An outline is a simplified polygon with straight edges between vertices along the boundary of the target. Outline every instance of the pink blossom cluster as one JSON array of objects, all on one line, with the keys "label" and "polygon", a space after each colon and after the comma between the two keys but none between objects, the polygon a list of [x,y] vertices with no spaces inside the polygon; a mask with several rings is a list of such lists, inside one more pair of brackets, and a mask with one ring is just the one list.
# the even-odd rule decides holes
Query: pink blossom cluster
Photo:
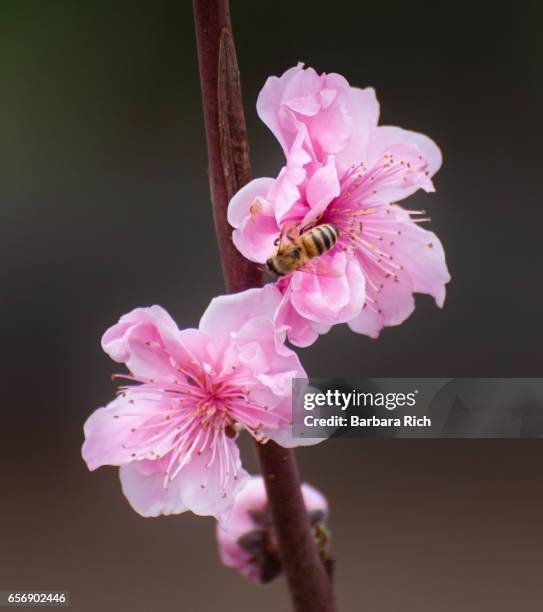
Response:
[{"label": "pink blossom cluster", "polygon": [[[116,363],[125,364],[128,371],[117,376],[123,381],[114,400],[91,415],[84,426],[83,458],[91,470],[104,465],[119,466],[122,489],[133,508],[145,517],[191,511],[200,515],[212,515],[220,521],[217,533],[222,559],[251,579],[262,580],[262,538],[273,538],[273,532],[254,518],[267,509],[262,479],[251,480],[242,466],[236,438],[243,429],[261,444],[271,440],[287,448],[302,443],[291,435],[292,379],[307,377],[297,356],[285,343],[287,338],[298,346],[308,346],[335,324],[347,322],[354,331],[376,337],[384,326],[400,325],[414,310],[414,292],[431,294],[442,307],[449,278],[442,246],[435,234],[419,226],[424,217],[395,203],[419,190],[434,191],[432,178],[441,165],[441,152],[429,137],[399,128],[378,125],[379,107],[374,90],[353,88],[338,74],[321,74],[298,65],[278,77],[269,77],[258,99],[257,112],[279,141],[287,160],[276,178],[256,178],[234,196],[227,211],[236,247],[250,260],[263,264],[272,256],[285,229],[332,224],[338,235],[336,243],[318,257],[318,268],[302,267],[261,288],[213,299],[196,328],[180,329],[162,307],[138,308],[120,318],[102,337],[102,348]],[[328,510],[323,495],[305,485],[302,490],[308,510]],[[253,541],[245,535],[254,530]]]}]

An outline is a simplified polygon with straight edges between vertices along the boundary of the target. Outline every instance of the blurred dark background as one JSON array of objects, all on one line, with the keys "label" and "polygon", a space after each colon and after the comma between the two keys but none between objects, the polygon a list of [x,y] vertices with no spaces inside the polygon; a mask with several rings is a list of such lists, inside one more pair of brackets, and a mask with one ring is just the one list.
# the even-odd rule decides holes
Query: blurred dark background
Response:
[{"label": "blurred dark background", "polygon": [[[0,180],[3,393],[0,435],[0,589],[70,589],[73,610],[287,611],[288,597],[283,580],[262,591],[220,566],[214,544],[213,521],[190,515],[144,520],[133,512],[123,498],[114,467],[89,474],[80,457],[83,422],[93,409],[111,399],[114,389],[109,377],[116,367],[99,349],[102,331],[133,307],[158,303],[166,307],[182,327],[195,325],[211,297],[223,291],[209,203],[204,136],[190,2],[143,2],[5,0],[0,4]],[[344,2],[304,1],[246,2],[232,1],[232,14],[245,98],[254,176],[276,175],[282,161],[279,146],[255,114],[256,97],[265,80],[302,60],[320,71],[338,71],[356,85],[375,85],[382,105],[382,121],[429,133],[443,148],[445,163],[436,180],[437,194],[415,196],[409,203],[430,209],[433,229],[443,239],[453,280],[442,312],[423,295],[413,316],[402,327],[386,329],[377,342],[339,327],[301,355],[311,376],[541,376],[542,338],[541,236],[543,220],[541,201],[542,5],[536,2]],[[340,611],[533,611],[542,609],[542,450],[540,441],[335,440],[298,452],[303,477],[326,492],[331,500],[338,603]],[[254,471],[258,470],[250,443],[244,441],[244,462]]]}]

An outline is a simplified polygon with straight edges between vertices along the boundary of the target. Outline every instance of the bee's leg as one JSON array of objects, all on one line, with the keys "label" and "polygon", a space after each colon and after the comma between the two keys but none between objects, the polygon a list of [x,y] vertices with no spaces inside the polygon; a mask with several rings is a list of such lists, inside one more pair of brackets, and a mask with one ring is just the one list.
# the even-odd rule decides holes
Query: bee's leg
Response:
[{"label": "bee's leg", "polygon": [[314,227],[319,223],[321,217],[320,214],[317,218],[305,225],[300,229],[300,234],[302,234]]},{"label": "bee's leg", "polygon": [[281,243],[283,236],[284,233],[283,229],[282,229],[277,239],[275,239],[274,244],[276,246],[277,246]]},{"label": "bee's leg", "polygon": [[286,237],[290,242],[294,242],[296,240],[292,237],[292,233],[294,230],[294,228],[290,228],[286,233]]}]

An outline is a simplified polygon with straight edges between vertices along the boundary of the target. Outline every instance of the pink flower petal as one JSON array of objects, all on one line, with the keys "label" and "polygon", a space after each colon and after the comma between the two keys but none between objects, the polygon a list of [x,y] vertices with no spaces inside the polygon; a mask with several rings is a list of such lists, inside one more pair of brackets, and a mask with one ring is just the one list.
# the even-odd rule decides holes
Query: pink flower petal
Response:
[{"label": "pink flower petal", "polygon": [[241,293],[220,296],[213,299],[204,313],[199,324],[199,329],[213,338],[215,345],[220,346],[223,350],[232,339],[232,333],[241,329],[245,323],[254,317],[272,315],[281,301],[281,293],[275,285],[269,284],[261,288],[247,290]]},{"label": "pink flower petal", "polygon": [[183,502],[181,493],[178,486],[170,486],[168,490],[164,488],[164,475],[160,472],[149,474],[143,473],[140,469],[137,461],[123,466],[118,470],[123,493],[134,510],[143,517],[155,517],[161,515],[166,515],[182,513],[188,509]]},{"label": "pink flower petal", "polygon": [[82,456],[90,470],[106,465],[119,466],[132,462],[137,457],[141,458],[149,456],[154,447],[154,443],[150,434],[147,430],[139,431],[135,430],[145,419],[145,415],[154,408],[154,402],[152,394],[138,398],[137,404],[130,394],[124,394],[119,396],[108,405],[95,411],[86,421],[84,427],[85,440],[82,449]]},{"label": "pink flower petal", "polygon": [[306,196],[308,204],[311,208],[302,222],[304,225],[318,218],[324,211],[333,199],[339,195],[340,191],[340,186],[333,156],[329,156],[327,163],[316,171],[309,180],[306,187]]},{"label": "pink flower petal", "polygon": [[[344,78],[336,74],[327,74],[323,80],[323,85],[326,91],[334,89],[333,103],[321,108],[320,112],[308,121],[308,131],[311,141],[320,161],[324,161],[327,155],[340,153],[344,149],[350,138],[354,128],[352,115],[350,111],[349,103],[350,87]],[[327,95],[327,103],[331,97]]]},{"label": "pink flower petal", "polygon": [[276,325],[286,329],[288,337],[291,343],[300,347],[306,347],[311,345],[317,340],[319,333],[315,327],[314,322],[300,315],[297,310],[293,307],[290,298],[292,292],[288,288],[276,313]]},{"label": "pink flower petal", "polygon": [[257,99],[257,111],[260,118],[268,127],[276,137],[286,154],[291,146],[293,139],[292,135],[284,134],[280,114],[283,100],[283,96],[286,85],[293,77],[303,70],[303,64],[299,63],[298,65],[288,70],[280,77],[273,76],[268,78]]},{"label": "pink flower petal", "polygon": [[230,201],[228,209],[228,221],[235,228],[232,237],[235,245],[242,254],[253,262],[264,263],[274,248],[273,243],[280,231],[275,219],[274,208],[266,198],[270,189],[276,182],[272,179],[254,179],[239,191]]},{"label": "pink flower petal", "polygon": [[137,308],[127,314],[122,316],[118,323],[108,329],[102,337],[102,348],[112,359],[118,362],[126,362],[129,355],[127,340],[133,328],[139,328],[139,335],[146,340],[156,342],[162,338],[166,342],[172,339],[178,331],[177,325],[163,308],[155,305],[148,308]]},{"label": "pink flower petal", "polygon": [[229,448],[228,452],[233,458],[234,463],[232,467],[237,471],[237,478],[232,475],[226,480],[226,487],[222,481],[218,461],[211,462],[211,451],[196,455],[182,468],[177,476],[164,487],[164,474],[160,472],[148,474],[141,471],[137,462],[121,467],[120,475],[123,492],[135,511],[145,517],[174,514],[189,510],[198,515],[211,515],[222,521],[227,517],[236,496],[243,488],[248,480],[248,473],[242,469],[237,445],[230,439],[227,443]]},{"label": "pink flower petal", "polygon": [[262,208],[259,214],[273,214],[273,209],[266,199],[269,191],[273,186],[275,181],[271,178],[259,178],[251,181],[243,187],[234,195],[229,204],[227,213],[229,223],[235,228],[239,228],[247,217],[256,212],[252,207],[256,199]]},{"label": "pink flower petal", "polygon": [[280,233],[280,229],[274,216],[268,216],[258,212],[246,217],[239,229],[235,229],[232,235],[232,239],[237,249],[248,259],[256,263],[264,263],[276,249],[274,243]]},{"label": "pink flower petal", "polygon": [[[266,437],[272,440],[276,443],[286,448],[293,448],[301,446],[310,446],[318,444],[323,441],[323,438],[312,438],[306,437],[300,438],[292,436],[292,399],[289,397],[274,408],[274,413],[282,417],[282,426],[271,428],[264,427],[262,430]],[[306,378],[297,373],[296,378]],[[290,380],[289,385],[292,389],[292,380]]]},{"label": "pink flower petal", "polygon": [[[425,135],[391,126],[381,126],[373,130],[365,162],[370,170],[376,164],[380,164],[384,154],[389,151],[406,165],[412,164],[412,172],[398,175],[401,182],[396,183],[397,191],[392,192],[388,195],[381,197],[379,201],[384,202],[396,201],[401,198],[407,197],[421,187],[426,191],[434,191],[430,178],[440,169],[442,161],[441,151],[433,141]],[[419,176],[415,175],[418,168],[421,168]]]},{"label": "pink flower petal", "polygon": [[334,324],[345,322],[357,315],[362,308],[365,300],[365,283],[361,268],[356,260],[342,252],[327,256],[329,260],[328,275],[305,272],[296,272],[291,282],[291,294],[290,299],[294,308],[305,318],[319,323]]},{"label": "pink flower petal", "polygon": [[[385,281],[382,291],[377,296],[372,290],[368,290],[368,298],[377,300],[377,304],[368,302],[359,314],[348,322],[349,326],[353,331],[367,335],[376,339],[384,326],[400,325],[412,314],[415,305],[412,293],[412,286],[407,278],[398,283],[390,278]],[[382,280],[382,275],[377,278]],[[373,278],[370,273],[369,278]]]},{"label": "pink flower petal", "polygon": [[301,195],[300,190],[300,186],[305,179],[306,175],[305,166],[311,161],[311,157],[304,147],[307,132],[304,126],[300,124],[298,132],[289,152],[286,165],[280,172],[273,187],[269,191],[269,197],[273,202],[276,220],[280,221],[290,214],[292,209],[300,199]]},{"label": "pink flower petal", "polygon": [[400,207],[392,207],[396,216],[403,220],[402,233],[395,242],[394,253],[399,263],[403,265],[406,273],[410,277],[414,292],[429,294],[433,296],[438,306],[443,307],[446,292],[445,287],[451,278],[447,268],[443,247],[438,237],[432,232],[413,222],[405,211]]},{"label": "pink flower petal", "polygon": [[[398,325],[404,322],[414,310],[413,292],[427,293],[433,296],[438,306],[442,307],[445,296],[445,285],[450,279],[442,246],[435,234],[424,229],[412,221],[408,213],[398,206],[387,207],[390,214],[385,216],[390,223],[386,226],[395,234],[393,240],[383,243],[387,254],[393,257],[393,262],[400,267],[395,274],[383,274],[383,269],[368,257],[361,258],[361,264],[369,281],[367,285],[368,302],[360,314],[348,323],[354,331],[376,338],[383,327]],[[376,232],[383,226],[369,217],[367,224],[370,229],[376,222]],[[396,219],[397,225],[391,224]]]},{"label": "pink flower petal", "polygon": [[352,129],[349,140],[345,144],[341,151],[336,155],[336,164],[340,175],[344,173],[350,166],[358,164],[367,159],[367,152],[372,130],[377,124],[379,113],[379,106],[374,89],[370,87],[363,89],[352,87],[350,89],[350,102],[349,111],[352,118]]}]

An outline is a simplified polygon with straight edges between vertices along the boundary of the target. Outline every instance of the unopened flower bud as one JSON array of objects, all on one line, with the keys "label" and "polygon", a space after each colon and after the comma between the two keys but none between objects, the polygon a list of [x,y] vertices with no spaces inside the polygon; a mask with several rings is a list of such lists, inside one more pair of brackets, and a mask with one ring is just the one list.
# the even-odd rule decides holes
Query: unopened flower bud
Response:
[{"label": "unopened flower bud", "polygon": [[[226,566],[239,570],[244,577],[261,584],[270,582],[282,573],[282,568],[277,540],[274,530],[263,478],[259,476],[253,476],[248,483],[236,497],[233,508],[227,520],[221,525],[217,525],[216,535],[221,559]],[[316,544],[325,563],[330,564],[328,551],[329,533],[326,527],[326,521],[328,513],[328,504],[326,498],[316,489],[304,483],[301,488],[311,527],[314,533]]]}]

